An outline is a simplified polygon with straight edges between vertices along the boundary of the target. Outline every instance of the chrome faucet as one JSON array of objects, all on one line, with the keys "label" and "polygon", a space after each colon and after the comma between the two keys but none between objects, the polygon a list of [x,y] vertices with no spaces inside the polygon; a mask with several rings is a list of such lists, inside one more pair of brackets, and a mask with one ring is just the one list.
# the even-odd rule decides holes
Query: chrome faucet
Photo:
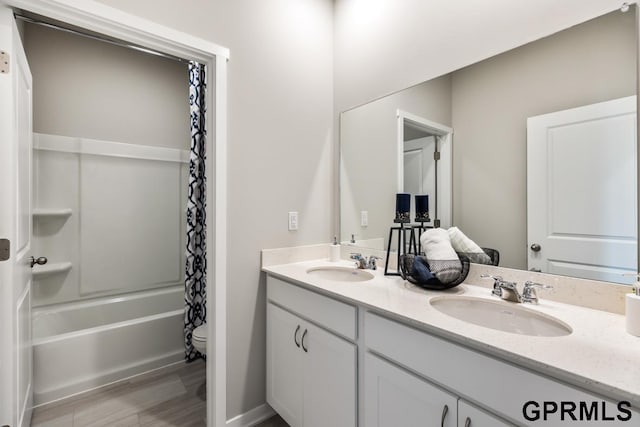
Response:
[{"label": "chrome faucet", "polygon": [[517,289],[517,286],[515,282],[510,282],[506,281],[500,276],[482,275],[481,278],[489,278],[494,280],[492,295],[498,296],[504,300],[518,303],[522,302],[522,298]]},{"label": "chrome faucet", "polygon": [[494,280],[494,284],[492,294],[501,298],[504,300],[517,303],[523,303],[538,304],[539,300],[537,295],[536,288],[548,289],[552,289],[552,286],[528,281],[525,282],[522,295],[518,291],[516,282],[509,282],[504,280],[501,276],[481,275],[481,278],[489,278]]},{"label": "chrome faucet", "polygon": [[517,289],[516,282],[508,282],[504,281],[498,283],[498,288],[501,290],[500,297],[504,300],[512,302],[519,303],[523,302],[522,298]]},{"label": "chrome faucet", "polygon": [[351,253],[350,256],[351,259],[355,260],[356,267],[359,269],[367,269],[376,270],[377,268],[376,260],[380,259],[382,258],[372,255],[368,259],[359,253]]}]

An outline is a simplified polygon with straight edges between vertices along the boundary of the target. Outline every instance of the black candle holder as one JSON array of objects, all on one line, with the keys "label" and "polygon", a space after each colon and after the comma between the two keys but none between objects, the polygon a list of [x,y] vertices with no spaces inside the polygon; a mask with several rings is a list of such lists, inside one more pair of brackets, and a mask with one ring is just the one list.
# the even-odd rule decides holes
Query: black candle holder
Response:
[{"label": "black candle holder", "polygon": [[[407,243],[409,244],[409,253],[413,248],[413,253],[415,253],[417,249],[415,241],[414,229],[412,225],[406,226],[404,225],[410,221],[397,221],[397,218],[393,221],[400,224],[399,226],[394,226],[390,227],[385,266],[384,274],[391,276],[401,276],[400,269],[401,255],[407,254]],[[389,272],[388,268],[390,256],[391,247],[394,231],[397,231],[397,268],[396,272]],[[409,239],[407,240],[407,231],[409,234]]]},{"label": "black candle holder", "polygon": [[410,213],[408,212],[396,212],[396,217],[395,215],[394,223],[399,223],[401,224],[410,223]]},{"label": "black candle holder", "polygon": [[431,221],[430,216],[428,211],[424,212],[416,212],[415,218],[415,222],[422,223],[429,222]]}]

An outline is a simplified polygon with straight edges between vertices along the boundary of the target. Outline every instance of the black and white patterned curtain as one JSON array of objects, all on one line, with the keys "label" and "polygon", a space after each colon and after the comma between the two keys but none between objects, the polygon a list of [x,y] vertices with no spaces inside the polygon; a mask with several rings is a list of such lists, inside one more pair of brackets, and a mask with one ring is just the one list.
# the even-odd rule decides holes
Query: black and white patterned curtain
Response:
[{"label": "black and white patterned curtain", "polygon": [[206,186],[205,163],[206,155],[205,151],[206,139],[205,116],[206,111],[205,100],[206,83],[205,74],[205,66],[194,62],[189,62],[189,94],[191,126],[191,145],[189,167],[188,199],[186,212],[187,220],[185,295],[185,322],[184,326],[186,359],[190,361],[203,356],[192,346],[192,333],[195,328],[203,324],[206,320]]}]

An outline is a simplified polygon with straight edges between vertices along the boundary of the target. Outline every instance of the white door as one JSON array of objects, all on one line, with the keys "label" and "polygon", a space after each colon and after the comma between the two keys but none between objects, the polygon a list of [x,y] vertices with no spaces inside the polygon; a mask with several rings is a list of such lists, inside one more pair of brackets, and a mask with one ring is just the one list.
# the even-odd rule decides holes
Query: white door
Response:
[{"label": "white door", "polygon": [[621,273],[637,271],[637,235],[636,100],[634,96],[528,118],[527,125],[528,248],[528,267],[546,272],[598,280],[622,282]]},{"label": "white door", "polygon": [[365,357],[365,377],[364,392],[365,418],[364,425],[368,427],[415,427],[434,426],[453,427],[457,426],[457,397],[446,392],[426,381],[378,357],[368,353]]},{"label": "white door", "polygon": [[282,417],[292,427],[302,426],[303,390],[302,346],[301,341],[304,330],[304,326],[299,318],[269,302],[267,308],[267,401]]},{"label": "white door", "polygon": [[357,372],[356,349],[355,345],[321,329],[307,323],[303,332],[302,347],[304,354],[304,360],[303,427],[356,427],[356,420],[357,401],[356,396]]},{"label": "white door", "polygon": [[9,259],[0,262],[0,425],[29,426],[31,417],[32,395],[31,298],[30,292],[32,276],[29,263],[32,235],[31,203],[32,149],[32,82],[30,72],[11,9],[0,7],[0,51],[4,52],[0,65],[4,69],[0,74],[0,238],[10,241]]},{"label": "white door", "polygon": [[[435,163],[434,159],[435,143],[435,137],[431,136],[404,142],[404,192],[414,195],[429,194],[431,203],[435,203]],[[415,219],[415,203],[412,199],[411,206],[411,218]]]}]

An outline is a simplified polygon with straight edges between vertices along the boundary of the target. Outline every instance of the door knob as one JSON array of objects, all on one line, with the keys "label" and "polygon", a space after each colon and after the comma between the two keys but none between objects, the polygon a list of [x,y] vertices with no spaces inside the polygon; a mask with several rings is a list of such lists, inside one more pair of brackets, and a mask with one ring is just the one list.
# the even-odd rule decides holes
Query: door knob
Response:
[{"label": "door knob", "polygon": [[45,257],[38,257],[37,259],[32,256],[31,258],[30,256],[30,265],[32,269],[36,264],[41,265],[45,265],[48,261],[49,260]]},{"label": "door knob", "polygon": [[535,243],[533,243],[530,247],[531,250],[535,252],[539,252],[541,250],[541,246],[539,244]]}]

